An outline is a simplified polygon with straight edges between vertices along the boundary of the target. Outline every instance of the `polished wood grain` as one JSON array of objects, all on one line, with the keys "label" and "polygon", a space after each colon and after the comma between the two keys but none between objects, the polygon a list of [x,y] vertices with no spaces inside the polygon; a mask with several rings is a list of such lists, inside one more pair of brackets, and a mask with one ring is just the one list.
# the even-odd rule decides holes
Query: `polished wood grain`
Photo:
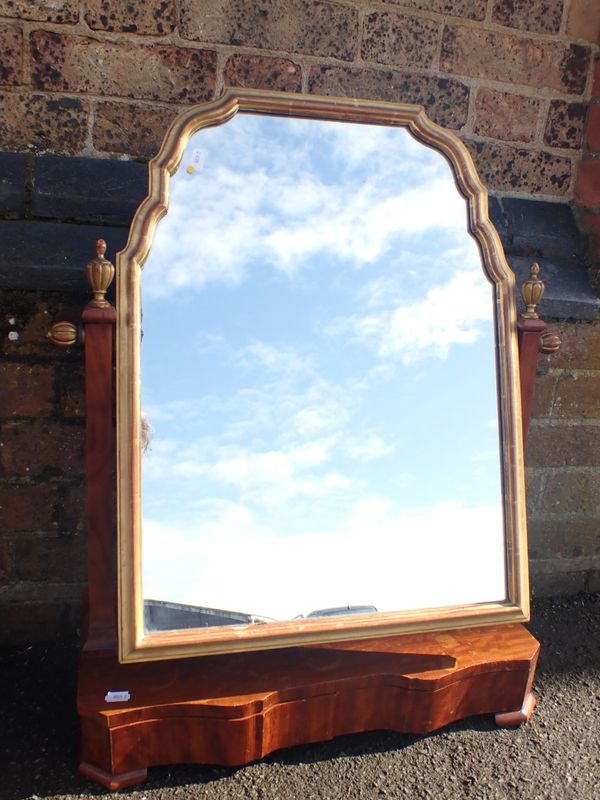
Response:
[{"label": "polished wood grain", "polygon": [[[120,664],[110,656],[87,659],[81,669],[79,692],[79,712],[82,719],[82,773],[113,790],[143,779],[148,766],[187,762],[233,766],[247,764],[281,748],[330,739],[338,735],[381,729],[424,734],[467,716],[521,709],[529,692],[539,644],[520,624],[448,632],[388,637],[357,642],[139,664]],[[104,697],[110,691],[130,691],[131,699],[124,703],[106,703]]]},{"label": "polished wood grain", "polygon": [[542,336],[547,326],[544,320],[519,317],[517,326],[519,347],[520,369],[520,379],[522,414],[523,440],[526,441],[533,401],[535,387],[537,359],[541,348]]},{"label": "polished wood grain", "polygon": [[85,333],[85,376],[86,448],[85,452],[88,554],[88,587],[87,629],[84,635],[84,650],[116,652],[117,642],[117,590],[115,538],[116,524],[114,505],[115,478],[114,474],[113,375],[113,340],[116,312],[111,306],[101,308],[88,305],[82,315]]}]

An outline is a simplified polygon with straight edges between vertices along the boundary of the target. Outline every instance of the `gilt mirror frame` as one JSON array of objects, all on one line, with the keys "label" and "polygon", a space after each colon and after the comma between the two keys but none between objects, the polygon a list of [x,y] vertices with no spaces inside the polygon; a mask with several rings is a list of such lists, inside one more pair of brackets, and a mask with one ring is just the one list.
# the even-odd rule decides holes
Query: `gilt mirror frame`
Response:
[{"label": "gilt mirror frame", "polygon": [[[522,432],[516,323],[515,278],[507,263],[497,231],[489,220],[487,191],[480,180],[468,150],[456,134],[433,123],[420,105],[230,89],[215,101],[194,106],[177,117],[171,125],[157,155],[149,162],[149,193],[135,214],[125,249],[116,255],[117,289],[117,500],[119,657],[122,662],[145,661],[267,649],[503,623],[523,622],[529,619],[529,598]],[[417,610],[269,623],[265,625],[244,625],[148,632],[144,627],[142,583],[141,458],[141,276],[157,224],[168,211],[170,178],[177,170],[190,137],[202,129],[223,124],[239,113],[358,123],[403,128],[423,144],[442,154],[450,164],[457,188],[468,204],[468,230],[478,244],[484,272],[494,287],[496,337],[506,564],[506,598],[502,601]]]}]

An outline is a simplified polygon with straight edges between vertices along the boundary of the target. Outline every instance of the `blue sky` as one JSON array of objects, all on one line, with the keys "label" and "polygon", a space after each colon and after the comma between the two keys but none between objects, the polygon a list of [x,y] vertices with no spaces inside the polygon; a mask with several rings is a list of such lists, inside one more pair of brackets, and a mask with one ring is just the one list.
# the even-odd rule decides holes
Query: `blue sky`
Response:
[{"label": "blue sky", "polygon": [[491,287],[483,275],[477,247],[466,231],[466,208],[444,159],[400,129],[237,115],[230,123],[195,134],[171,183],[170,211],[159,225],[143,275],[142,404],[153,431],[151,450],[143,458],[143,576],[145,597],[232,609],[282,619],[334,605],[373,604],[380,610],[400,610],[504,598],[503,547]]}]

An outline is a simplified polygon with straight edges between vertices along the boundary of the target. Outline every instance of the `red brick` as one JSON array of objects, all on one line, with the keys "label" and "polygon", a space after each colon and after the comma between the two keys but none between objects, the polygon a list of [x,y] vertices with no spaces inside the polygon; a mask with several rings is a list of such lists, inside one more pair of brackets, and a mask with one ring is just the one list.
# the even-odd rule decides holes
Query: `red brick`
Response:
[{"label": "red brick", "polygon": [[558,379],[555,374],[546,374],[544,375],[538,375],[536,379],[532,411],[531,415],[532,419],[550,416],[553,403],[554,394]]},{"label": "red brick", "polygon": [[284,51],[350,60],[355,57],[358,37],[358,10],[327,0],[287,0],[275,3],[270,0],[256,0],[252,3],[242,0],[182,0],[180,32],[183,38],[201,42],[226,44]]},{"label": "red brick", "polygon": [[[80,322],[82,303],[76,304],[63,303],[61,299],[36,302],[33,298],[28,302],[20,292],[17,296],[7,295],[4,303],[3,314],[4,319],[0,321],[0,325],[4,322],[3,336],[0,342],[0,354],[12,358],[21,358],[25,356],[35,356],[41,359],[67,361],[72,364],[76,353],[72,349],[68,352],[51,346],[47,338],[47,334],[52,324],[59,319],[68,319],[75,323]],[[7,336],[10,332],[17,335],[13,340]]]},{"label": "red brick", "polygon": [[409,66],[427,68],[431,66],[437,47],[439,36],[439,24],[431,20],[394,13],[382,12],[374,12],[366,16],[363,23],[363,36],[361,48],[361,55],[364,60],[394,66]]},{"label": "red brick", "polygon": [[589,113],[587,135],[587,145],[590,151],[600,153],[600,104],[590,106]]},{"label": "red brick", "polygon": [[562,16],[564,0],[546,0],[542,3],[538,0],[501,0],[494,0],[492,11],[492,20],[501,25],[528,31],[551,34],[559,32]]},{"label": "red brick", "polygon": [[12,540],[7,538],[2,538],[0,541],[0,582],[5,585],[14,580],[14,546]]},{"label": "red brick", "polygon": [[23,59],[23,35],[21,30],[13,26],[5,25],[0,25],[0,84],[5,85],[15,85],[23,82],[23,71],[22,67]]},{"label": "red brick", "polygon": [[74,154],[79,152],[84,148],[87,134],[87,121],[88,115],[87,104],[73,98],[54,98],[36,95],[0,93],[0,132],[3,148],[10,150],[51,151],[55,153]]},{"label": "red brick", "polygon": [[31,33],[32,65],[32,82],[35,87],[49,91],[90,92],[103,95],[176,102],[198,102],[210,99],[214,94],[217,56],[214,51],[162,45],[145,45],[132,47],[129,43],[100,42],[92,39],[43,31]]},{"label": "red brick", "polygon": [[582,375],[575,373],[569,373],[559,381],[556,394],[554,408],[554,415],[563,418],[573,418],[600,419],[600,374]]},{"label": "red brick", "polygon": [[551,467],[600,466],[600,426],[583,424],[539,426],[530,424],[526,448],[526,465],[533,467]]},{"label": "red brick", "polygon": [[598,55],[595,60],[594,71],[593,76],[592,97],[600,97],[600,55]]},{"label": "red brick", "polygon": [[541,507],[543,488],[543,483],[542,476],[537,472],[526,469],[525,475],[526,481],[526,494],[527,512],[528,518],[534,516],[538,513]]},{"label": "red brick", "polygon": [[387,70],[359,69],[344,67],[323,65],[312,69],[309,76],[308,91],[312,93],[333,96],[359,97],[373,99],[412,103],[424,105],[429,116],[440,125],[454,129],[462,127],[466,122],[468,110],[469,90],[463,83],[456,80],[411,74],[407,72]]},{"label": "red brick", "polygon": [[85,413],[85,393],[84,364],[74,365],[69,364],[68,376],[68,380],[61,380],[57,389],[58,405],[61,416],[67,418],[83,418]]},{"label": "red brick", "polygon": [[525,193],[532,195],[540,194],[558,196],[566,195],[569,190],[572,166],[571,160],[543,152],[518,149],[507,145],[485,142],[467,142],[466,143],[470,150],[482,181],[491,190]]},{"label": "red brick", "polygon": [[569,37],[576,39],[582,39],[597,45],[600,36],[600,4],[595,0],[570,0],[567,22],[566,32]]},{"label": "red brick", "polygon": [[600,528],[600,519],[583,515],[572,516],[567,519],[540,519],[530,520],[528,524],[529,558],[538,559],[579,557],[595,551],[597,547],[598,532]]},{"label": "red brick", "polygon": [[549,325],[547,331],[560,335],[561,341],[561,347],[557,352],[547,356],[543,356],[549,367],[554,368],[580,369],[593,370],[600,369],[600,322],[565,322]]},{"label": "red brick", "polygon": [[570,103],[560,100],[550,102],[549,112],[545,129],[544,138],[545,144],[553,147],[564,148],[580,149],[582,145],[584,124],[586,112],[586,103]]},{"label": "red brick", "polygon": [[78,599],[70,602],[57,602],[49,591],[49,596],[45,600],[36,602],[26,601],[8,602],[4,600],[0,606],[0,640],[16,644],[21,642],[28,644],[34,641],[49,641],[54,640],[58,637],[72,637],[81,619],[82,613],[82,605],[83,587],[80,588]]},{"label": "red brick", "polygon": [[55,518],[58,499],[56,489],[50,486],[27,485],[0,485],[0,530],[12,533],[45,531],[50,532],[57,528]]},{"label": "red brick", "polygon": [[106,102],[99,102],[96,106],[94,119],[93,136],[94,147],[101,151],[122,154],[149,159],[157,153],[168,127],[177,114],[177,110],[163,107],[159,109],[134,103]]},{"label": "red brick", "polygon": [[553,472],[547,476],[542,503],[543,510],[547,513],[570,513],[575,512],[588,515],[600,515],[600,470],[596,471]]},{"label": "red brick", "polygon": [[71,534],[84,534],[87,528],[86,513],[86,488],[83,482],[82,483],[69,486],[64,490],[58,510],[58,528],[61,532]]},{"label": "red brick", "polygon": [[533,98],[481,88],[477,93],[475,108],[474,132],[480,135],[510,141],[519,141],[528,142],[534,140],[540,108],[540,102]]},{"label": "red brick", "polygon": [[36,365],[6,362],[0,365],[0,385],[3,389],[0,393],[0,417],[21,416],[36,416],[51,413],[53,406],[53,399],[54,391],[53,387],[54,373],[52,367]]},{"label": "red brick", "polygon": [[412,8],[429,12],[475,20],[483,20],[485,15],[487,0],[447,0],[385,0],[389,4],[399,5],[405,8]]},{"label": "red brick", "polygon": [[37,422],[18,422],[4,425],[0,435],[0,463],[5,477],[20,478],[41,478],[70,477],[83,474],[84,440],[84,431],[82,426]]},{"label": "red brick", "polygon": [[600,209],[600,160],[584,159],[578,165],[574,195],[575,201],[578,205],[591,209]]},{"label": "red brick", "polygon": [[269,57],[269,56],[237,54],[230,57],[225,64],[223,75],[225,85],[248,88],[270,89],[280,91],[297,92],[301,91],[301,82],[302,78],[300,66],[287,59]]},{"label": "red brick", "polygon": [[171,33],[175,27],[175,13],[173,0],[160,0],[160,2],[151,2],[133,3],[129,0],[87,0],[87,10],[85,18],[91,29],[103,31],[158,35]]},{"label": "red brick", "polygon": [[586,230],[590,236],[590,243],[592,255],[596,260],[600,260],[600,214],[593,214],[588,212],[583,214],[584,224]]},{"label": "red brick", "polygon": [[530,582],[532,594],[539,597],[553,597],[571,595],[585,591],[589,583],[589,571],[581,569],[567,561],[566,566],[572,568],[559,572],[555,571],[557,566],[561,562],[554,559],[540,561],[536,560],[530,561]]},{"label": "red brick", "polygon": [[86,544],[83,537],[58,535],[39,535],[37,536],[19,536],[15,542],[15,572],[18,579],[26,581],[72,583],[85,581],[87,573],[87,557]]},{"label": "red brick", "polygon": [[441,58],[441,69],[452,73],[479,78],[507,82],[513,84],[524,84],[538,88],[552,88],[568,93],[581,94],[585,89],[590,60],[590,49],[586,46],[574,44],[567,46],[557,42],[519,37],[462,26],[446,26],[443,34]]},{"label": "red brick", "polygon": [[28,0],[0,0],[0,16],[44,22],[63,23],[76,23],[79,18],[79,0],[36,0],[32,2]]}]

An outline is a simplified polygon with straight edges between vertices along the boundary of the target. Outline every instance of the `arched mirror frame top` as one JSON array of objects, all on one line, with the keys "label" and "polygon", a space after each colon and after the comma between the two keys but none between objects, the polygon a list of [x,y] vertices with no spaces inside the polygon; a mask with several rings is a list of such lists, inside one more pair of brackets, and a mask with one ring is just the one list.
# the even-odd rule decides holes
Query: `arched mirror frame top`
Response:
[{"label": "arched mirror frame top", "polygon": [[[117,255],[117,492],[119,657],[121,661],[145,661],[357,639],[387,635],[526,621],[529,617],[529,599],[522,442],[514,276],[505,259],[500,239],[488,216],[488,198],[466,146],[455,134],[430,121],[422,106],[255,91],[228,90],[216,101],[194,106],[176,118],[167,133],[159,153],[149,162],[149,193],[135,214],[126,248]],[[468,205],[468,229],[478,244],[485,272],[494,286],[500,427],[502,450],[507,593],[505,601],[422,610],[274,623],[257,626],[239,626],[148,632],[144,628],[142,584],[141,477],[141,382],[140,378],[141,276],[157,224],[168,209],[170,178],[177,170],[190,137],[202,129],[228,122],[237,112],[263,115],[358,123],[406,128],[414,138],[442,154],[450,164],[458,188]]]}]

